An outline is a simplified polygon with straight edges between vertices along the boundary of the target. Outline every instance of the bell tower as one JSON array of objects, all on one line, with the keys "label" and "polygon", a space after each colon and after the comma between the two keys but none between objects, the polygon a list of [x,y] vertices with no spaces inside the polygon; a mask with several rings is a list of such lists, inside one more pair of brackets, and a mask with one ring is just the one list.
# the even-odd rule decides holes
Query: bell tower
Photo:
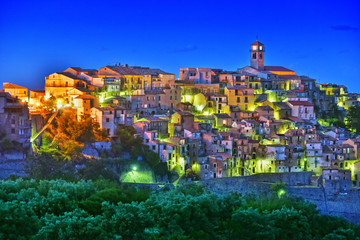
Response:
[{"label": "bell tower", "polygon": [[251,51],[250,61],[251,67],[252,67],[259,70],[264,70],[264,44],[260,43],[257,39],[252,45],[251,43],[251,48],[250,53]]}]

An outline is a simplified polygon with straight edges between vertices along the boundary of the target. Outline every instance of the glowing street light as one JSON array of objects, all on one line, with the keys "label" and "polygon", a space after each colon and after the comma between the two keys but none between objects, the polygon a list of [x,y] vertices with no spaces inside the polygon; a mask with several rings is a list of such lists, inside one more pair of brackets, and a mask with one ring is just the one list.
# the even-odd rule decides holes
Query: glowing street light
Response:
[{"label": "glowing street light", "polygon": [[137,167],[135,166],[131,169],[134,171],[138,170],[137,169]]},{"label": "glowing street light", "polygon": [[277,194],[278,194],[278,197],[281,198],[281,196],[285,194],[287,192],[283,189],[280,189]]}]

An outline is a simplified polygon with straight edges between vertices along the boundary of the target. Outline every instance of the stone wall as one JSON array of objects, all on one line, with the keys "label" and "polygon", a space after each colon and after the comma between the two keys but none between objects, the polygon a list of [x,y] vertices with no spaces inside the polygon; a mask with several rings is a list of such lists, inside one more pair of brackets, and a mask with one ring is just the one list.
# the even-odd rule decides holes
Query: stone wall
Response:
[{"label": "stone wall", "polygon": [[319,210],[323,214],[328,214],[343,217],[355,223],[360,224],[360,189],[353,189],[348,191],[338,192],[330,191],[327,189],[320,187],[292,187],[288,187],[287,193],[292,196],[299,196],[315,204]]},{"label": "stone wall", "polygon": [[310,202],[314,203],[322,214],[328,214],[343,217],[360,225],[360,189],[340,190],[331,188],[317,187],[305,183],[310,183],[311,176],[311,172],[300,172],[298,173],[283,173],[259,174],[242,177],[232,177],[206,180],[198,182],[213,191],[219,193],[235,192],[243,194],[248,194],[248,193],[269,195],[270,191],[270,186],[274,183],[279,182],[283,182],[287,184],[287,193],[291,196],[299,196]]},{"label": "stone wall", "polygon": [[21,152],[12,152],[10,153],[0,154],[0,179],[5,179],[9,177],[10,175],[25,176],[24,167],[24,158],[27,156]]}]

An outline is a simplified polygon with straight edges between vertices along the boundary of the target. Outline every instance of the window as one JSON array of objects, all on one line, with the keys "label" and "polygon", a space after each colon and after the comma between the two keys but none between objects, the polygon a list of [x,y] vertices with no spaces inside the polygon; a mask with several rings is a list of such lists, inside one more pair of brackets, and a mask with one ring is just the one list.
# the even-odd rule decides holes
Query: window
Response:
[{"label": "window", "polygon": [[252,50],[255,51],[257,50],[257,46],[252,46]]},{"label": "window", "polygon": [[237,97],[237,102],[240,103],[240,97]]},{"label": "window", "polygon": [[172,96],[170,96],[170,100],[172,100]]},{"label": "window", "polygon": [[252,58],[255,59],[256,59],[256,53],[253,53]]},{"label": "window", "polygon": [[15,134],[15,129],[13,127],[11,130],[12,135],[13,134]]},{"label": "window", "polygon": [[260,59],[262,59],[262,53],[260,53],[259,56]]},{"label": "window", "polygon": [[106,122],[109,122],[110,119],[108,118],[106,118]]}]

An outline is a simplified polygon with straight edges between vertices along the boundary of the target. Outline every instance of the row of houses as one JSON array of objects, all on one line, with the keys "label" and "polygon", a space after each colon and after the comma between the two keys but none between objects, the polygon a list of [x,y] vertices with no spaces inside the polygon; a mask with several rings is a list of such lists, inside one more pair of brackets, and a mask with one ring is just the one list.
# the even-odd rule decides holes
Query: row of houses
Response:
[{"label": "row of houses", "polygon": [[254,174],[258,173],[312,171],[319,175],[324,168],[351,169],[353,184],[358,184],[359,165],[358,160],[358,140],[345,130],[318,124],[317,119],[334,113],[336,106],[343,115],[349,106],[357,104],[357,94],[349,94],[345,86],[333,84],[319,84],[312,78],[296,75],[296,71],[280,66],[264,66],[264,45],[258,41],[250,45],[250,65],[233,71],[209,68],[179,68],[179,78],[175,81],[175,75],[158,69],[117,64],[96,69],[85,69],[78,67],[71,67],[62,72],[53,73],[45,78],[45,91],[34,91],[9,83],[4,83],[3,89],[21,102],[27,102],[31,113],[45,107],[47,102],[52,101],[56,108],[70,107],[76,109],[79,118],[83,115],[90,115],[106,130],[111,138],[116,139],[116,130],[119,125],[132,125],[149,149],[159,154],[162,161],[167,163],[168,169],[178,171],[181,175],[191,170],[203,179]]}]

